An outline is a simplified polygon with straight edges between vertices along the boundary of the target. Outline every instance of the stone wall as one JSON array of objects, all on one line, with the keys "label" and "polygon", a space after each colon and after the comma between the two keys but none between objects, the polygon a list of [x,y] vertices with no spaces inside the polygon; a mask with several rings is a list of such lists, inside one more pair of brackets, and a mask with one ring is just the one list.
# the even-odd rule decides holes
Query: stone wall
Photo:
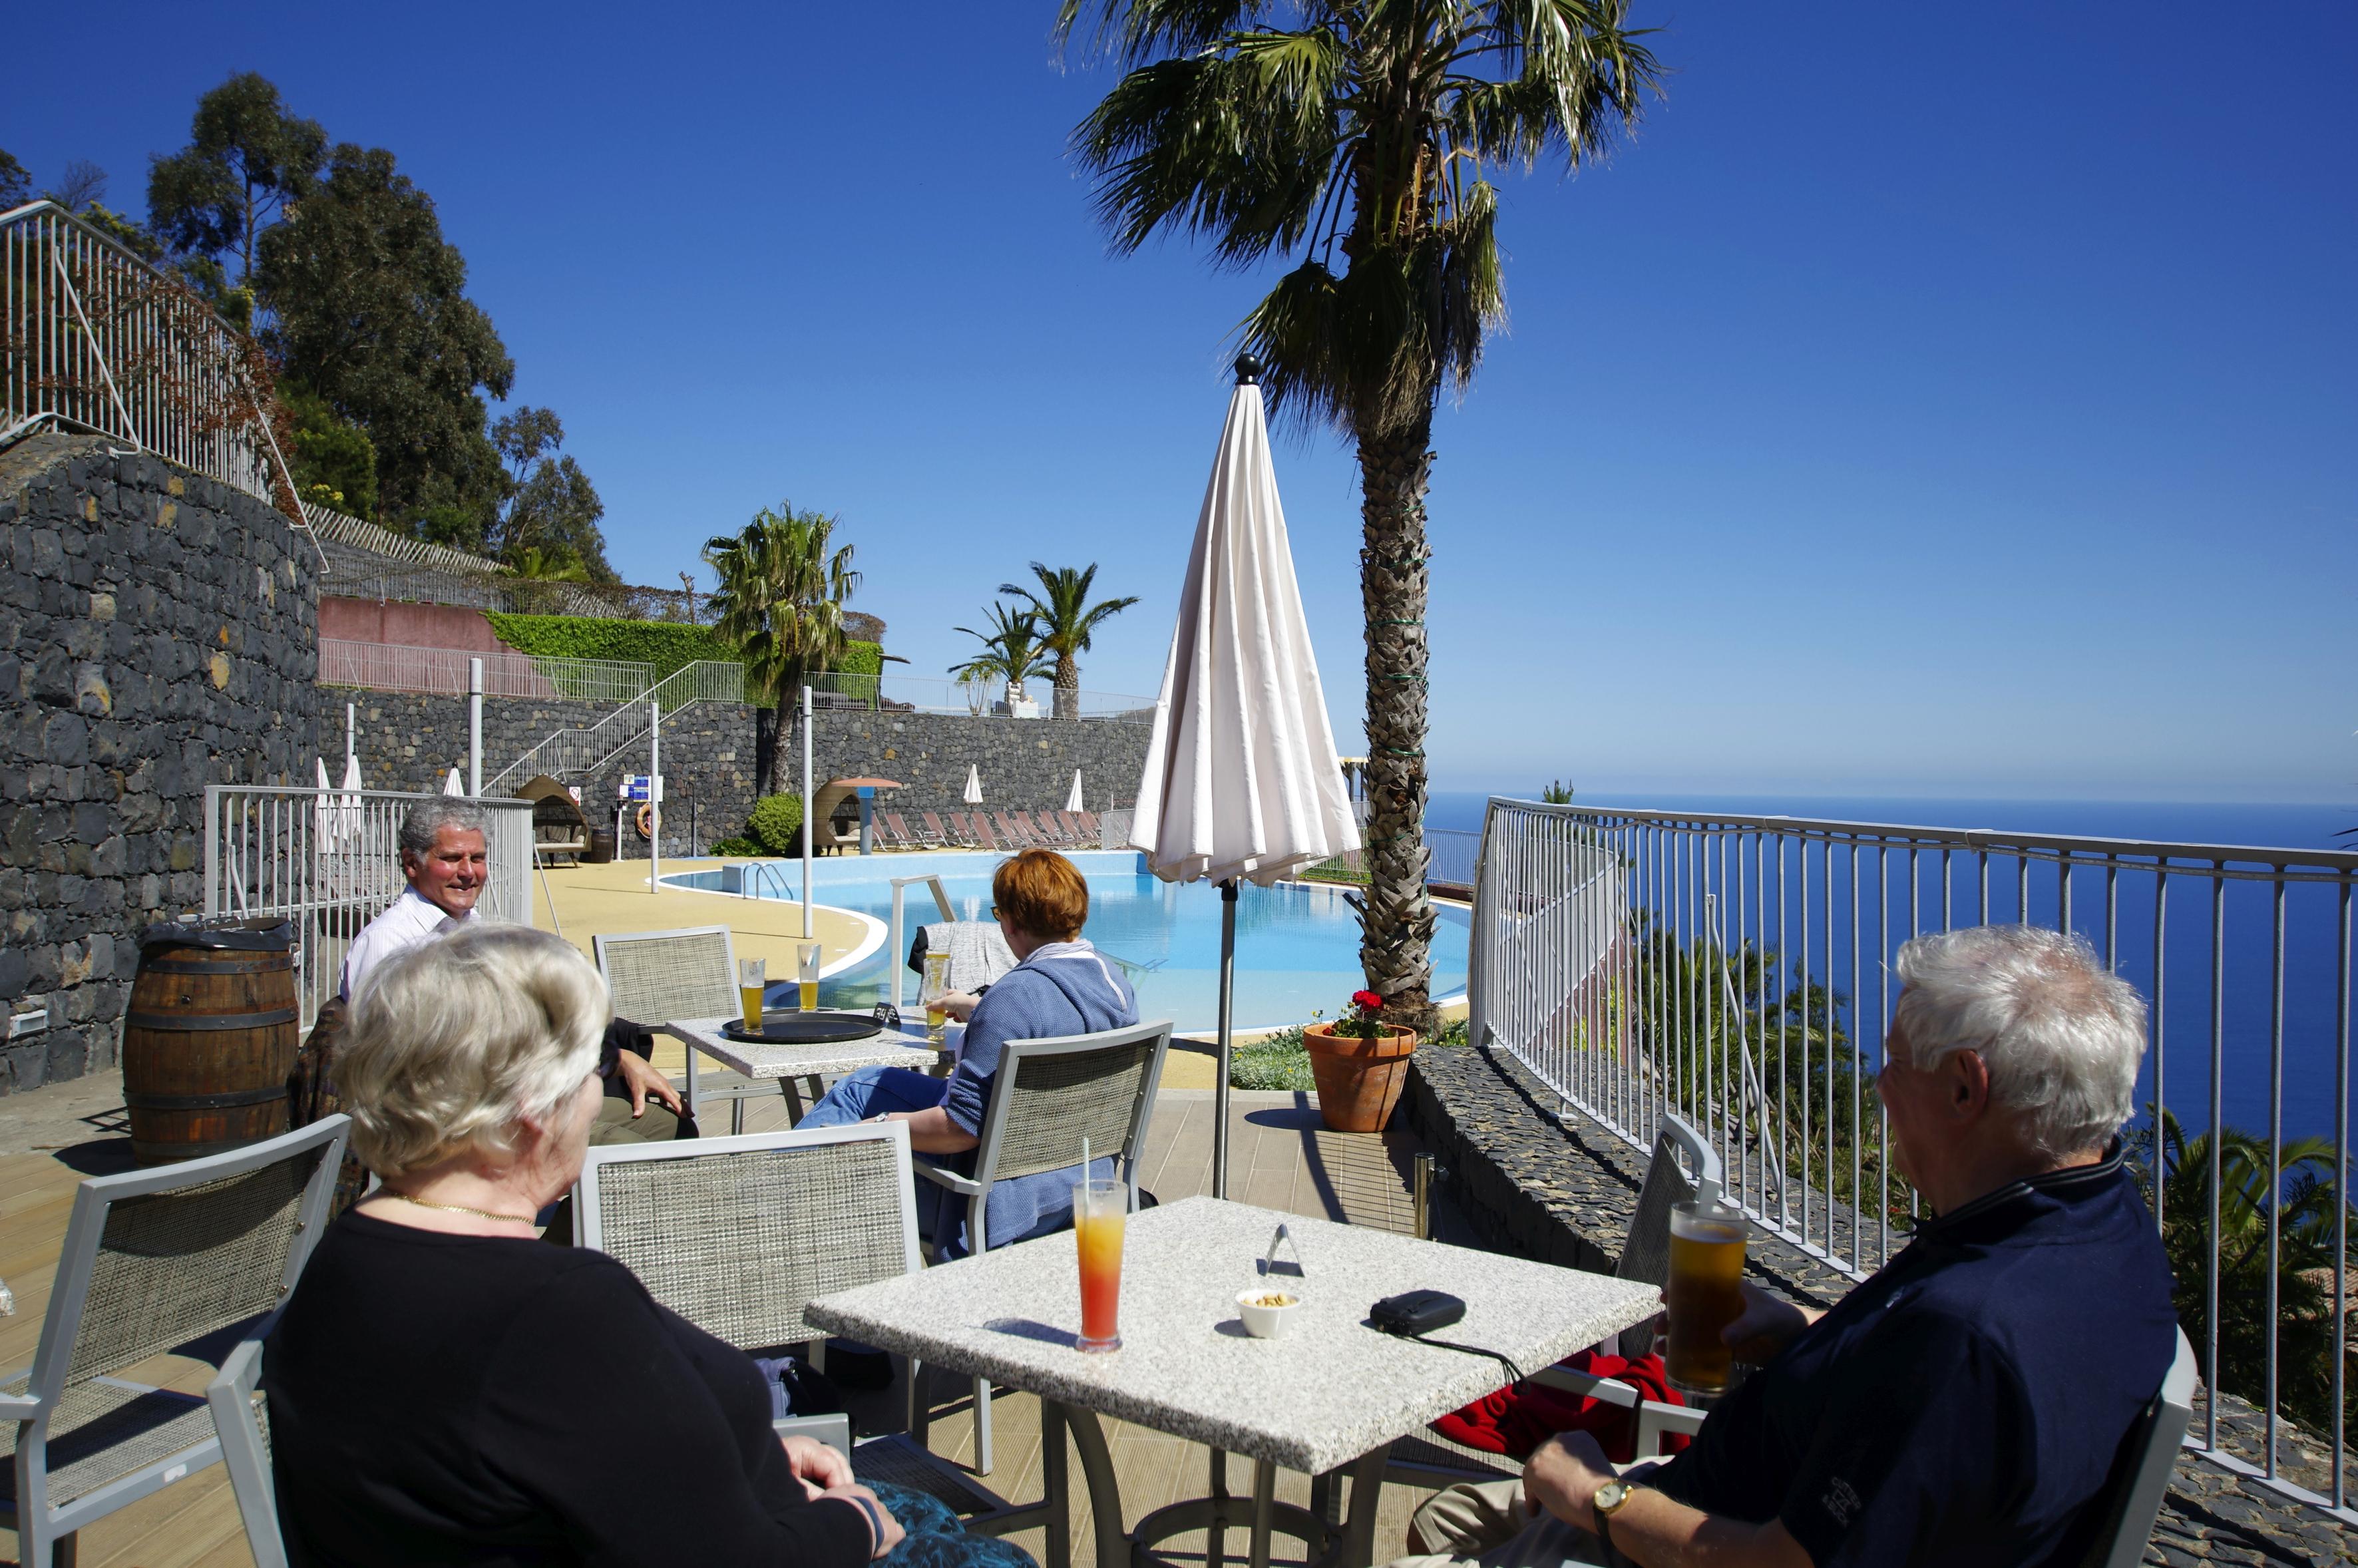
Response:
[{"label": "stone wall", "polygon": [[[887,810],[958,810],[968,766],[979,769],[989,806],[1010,809],[1061,808],[1078,768],[1091,807],[1132,797],[1143,762],[1148,726],[1133,722],[1032,720],[823,709],[813,717],[814,779],[872,775],[901,780],[905,788],[880,794]],[[755,710],[741,705],[698,704],[666,719],[662,734],[665,780],[665,854],[684,855],[741,830],[754,802]],[[368,787],[396,790],[438,790],[448,768],[466,766],[467,724],[465,698],[323,687],[320,698],[321,735],[331,750],[341,743],[344,702],[357,704],[358,752]],[[484,700],[484,774],[487,782],[517,756],[559,727],[593,725],[617,710],[612,703],[489,697]],[[619,781],[646,765],[644,744],[592,778],[575,779],[592,823],[611,823]],[[799,726],[789,722],[780,741],[779,783],[793,788],[801,766]],[[644,842],[626,832],[621,847],[624,859],[644,855]],[[618,736],[643,730],[635,719],[617,722]]]},{"label": "stone wall", "polygon": [[151,922],[200,909],[204,786],[213,783],[309,783],[317,704],[316,552],[264,503],[146,455],[114,456],[103,441],[42,435],[0,451],[0,690],[7,704],[6,739],[0,745],[0,1015],[38,1014],[35,1031],[0,1044],[0,1094],[77,1076],[117,1060],[120,1020],[138,960],[137,935]]}]

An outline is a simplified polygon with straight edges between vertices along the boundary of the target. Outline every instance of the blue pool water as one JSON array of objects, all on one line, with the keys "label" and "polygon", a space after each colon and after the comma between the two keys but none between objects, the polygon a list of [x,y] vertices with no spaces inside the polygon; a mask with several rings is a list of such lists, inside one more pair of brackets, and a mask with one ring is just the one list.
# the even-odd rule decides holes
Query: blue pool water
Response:
[{"label": "blue pool water", "polygon": [[[1217,887],[1204,883],[1169,885],[1146,873],[1135,853],[1072,855],[1090,884],[1091,910],[1086,935],[1102,950],[1126,963],[1144,1018],[1172,1017],[1183,1033],[1216,1028],[1221,902]],[[1337,890],[1289,884],[1270,888],[1242,886],[1238,906],[1235,1023],[1239,1030],[1303,1022],[1315,1011],[1334,1018],[1361,984],[1357,918]],[[959,918],[986,918],[996,854],[931,853],[818,860],[813,867],[814,902],[890,923],[892,878],[937,873]],[[889,937],[874,931],[875,949],[823,983],[822,999],[828,1006],[864,1006],[890,996]],[[760,897],[799,896],[800,863],[772,863],[775,869],[753,873],[739,863],[664,877],[666,886],[738,892],[750,874]],[[1465,990],[1468,921],[1463,910],[1444,907],[1433,952],[1435,997],[1453,999]],[[908,929],[940,918],[927,887],[918,882],[903,893]],[[908,976],[903,1005],[914,1005],[915,976]]]}]

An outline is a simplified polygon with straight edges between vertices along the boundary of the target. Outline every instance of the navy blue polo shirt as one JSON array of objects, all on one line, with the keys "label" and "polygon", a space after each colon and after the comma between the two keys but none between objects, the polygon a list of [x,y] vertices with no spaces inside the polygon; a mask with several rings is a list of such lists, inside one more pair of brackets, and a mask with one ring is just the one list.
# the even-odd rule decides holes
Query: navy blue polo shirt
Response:
[{"label": "navy blue polo shirt", "polygon": [[1707,1512],[1755,1524],[1777,1517],[1817,1564],[1910,1564],[1920,1568],[2080,1565],[2099,1523],[2097,1499],[2128,1429],[2154,1397],[2176,1351],[2169,1275],[2153,1220],[2115,1146],[2104,1162],[2014,1183],[1921,1227],[1910,1245],[1714,1409],[1692,1445],[1648,1480],[1664,1493]]}]

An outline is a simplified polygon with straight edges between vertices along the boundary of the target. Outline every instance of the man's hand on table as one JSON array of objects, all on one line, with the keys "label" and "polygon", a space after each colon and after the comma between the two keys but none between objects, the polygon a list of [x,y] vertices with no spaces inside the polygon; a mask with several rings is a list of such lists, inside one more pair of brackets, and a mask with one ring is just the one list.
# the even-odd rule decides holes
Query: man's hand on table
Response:
[{"label": "man's hand on table", "polygon": [[652,1098],[677,1115],[685,1115],[685,1103],[666,1077],[652,1066],[646,1060],[629,1050],[622,1050],[617,1056],[617,1073],[629,1095],[633,1119],[642,1116],[648,1100]]}]

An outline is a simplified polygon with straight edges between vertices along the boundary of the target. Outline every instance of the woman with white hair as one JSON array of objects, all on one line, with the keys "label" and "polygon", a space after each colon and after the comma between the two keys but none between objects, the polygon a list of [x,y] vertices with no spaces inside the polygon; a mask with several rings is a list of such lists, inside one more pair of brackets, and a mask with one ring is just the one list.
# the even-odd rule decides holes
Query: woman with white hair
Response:
[{"label": "woman with white hair", "polygon": [[[928,1561],[989,1556],[1028,1563],[1013,1547],[957,1534],[956,1520],[927,1498],[856,1484],[844,1456],[806,1439],[775,1437],[766,1379],[748,1357],[656,1303],[628,1269],[602,1253],[543,1245],[533,1217],[576,1182],[613,1054],[601,1044],[610,1011],[603,980],[578,951],[556,936],[522,926],[471,926],[386,960],[356,999],[341,1074],[354,1151],[384,1184],[324,1237],[269,1341],[265,1362],[279,1509],[292,1561],[357,1564],[564,1563],[767,1564],[852,1568],[892,1552],[922,1513]],[[615,1454],[639,1456],[620,1474]]]}]

